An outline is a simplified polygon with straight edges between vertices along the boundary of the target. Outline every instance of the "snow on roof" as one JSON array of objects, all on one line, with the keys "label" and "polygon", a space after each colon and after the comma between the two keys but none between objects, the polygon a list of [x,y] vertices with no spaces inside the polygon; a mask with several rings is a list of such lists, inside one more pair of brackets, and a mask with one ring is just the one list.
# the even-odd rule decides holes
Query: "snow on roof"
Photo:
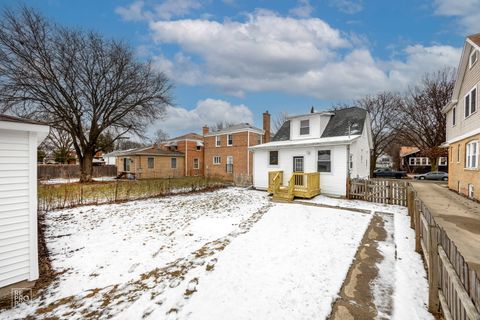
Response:
[{"label": "snow on roof", "polygon": [[353,135],[349,136],[341,136],[322,138],[307,139],[295,140],[279,141],[275,141],[250,147],[250,149],[257,150],[261,149],[282,148],[292,147],[297,146],[297,147],[306,146],[328,145],[343,144],[347,144],[352,142],[360,137],[362,135]]}]

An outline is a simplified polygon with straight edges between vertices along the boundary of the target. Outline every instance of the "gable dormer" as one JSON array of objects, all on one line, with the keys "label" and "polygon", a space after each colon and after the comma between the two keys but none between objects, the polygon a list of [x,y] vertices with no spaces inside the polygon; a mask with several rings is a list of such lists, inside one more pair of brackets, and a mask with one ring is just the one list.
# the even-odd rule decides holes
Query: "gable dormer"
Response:
[{"label": "gable dormer", "polygon": [[289,118],[290,124],[290,140],[296,140],[307,139],[320,138],[323,132],[327,125],[332,113],[323,112],[321,113],[312,113],[303,115],[295,116]]}]

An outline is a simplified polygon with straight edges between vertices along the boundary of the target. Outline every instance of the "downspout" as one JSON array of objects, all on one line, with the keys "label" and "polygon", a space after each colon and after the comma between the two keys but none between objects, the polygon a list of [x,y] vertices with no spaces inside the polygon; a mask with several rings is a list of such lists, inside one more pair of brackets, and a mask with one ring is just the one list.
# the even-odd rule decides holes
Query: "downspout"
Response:
[{"label": "downspout", "polygon": [[188,176],[188,150],[187,139],[185,139],[185,176]]}]

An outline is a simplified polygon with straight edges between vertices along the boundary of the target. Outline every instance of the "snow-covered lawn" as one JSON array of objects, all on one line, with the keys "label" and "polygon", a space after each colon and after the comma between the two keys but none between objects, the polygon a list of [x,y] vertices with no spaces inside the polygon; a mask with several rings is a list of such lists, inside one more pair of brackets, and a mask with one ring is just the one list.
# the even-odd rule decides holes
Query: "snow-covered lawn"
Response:
[{"label": "snow-covered lawn", "polygon": [[[55,178],[51,179],[45,180],[40,180],[41,185],[42,184],[64,184],[75,183],[79,182],[79,178]],[[115,181],[115,177],[110,176],[106,176],[104,177],[97,177],[93,178],[94,181],[101,182],[108,182]]]},{"label": "snow-covered lawn", "polygon": [[[60,273],[56,281],[49,286],[42,297],[0,314],[0,319],[51,318],[179,319],[324,319],[328,315],[371,218],[371,214],[338,209],[294,204],[272,204],[266,193],[236,188],[229,188],[210,192],[115,204],[83,207],[46,213],[46,239],[54,270]],[[404,262],[395,265],[396,285],[400,286],[398,301],[411,293],[406,302],[399,301],[418,311],[414,299],[424,299],[424,291],[410,292],[424,285],[419,265],[413,267],[420,275],[410,274],[407,270],[411,263],[418,264],[420,260],[410,253],[411,231],[400,226],[397,246]],[[375,204],[357,203],[353,206],[376,211],[389,211],[398,214],[402,225],[408,221],[403,207],[381,206],[381,210]],[[352,203],[346,200],[334,200],[341,207]],[[322,196],[313,202],[334,201]]]}]

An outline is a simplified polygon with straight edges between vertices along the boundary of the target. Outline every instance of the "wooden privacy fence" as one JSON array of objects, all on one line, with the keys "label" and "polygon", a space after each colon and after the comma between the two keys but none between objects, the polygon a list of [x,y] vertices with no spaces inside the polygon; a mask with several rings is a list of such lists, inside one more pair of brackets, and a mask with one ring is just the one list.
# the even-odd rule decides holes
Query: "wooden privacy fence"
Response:
[{"label": "wooden privacy fence", "polygon": [[[47,165],[39,164],[37,167],[37,175],[39,179],[68,178],[76,178],[80,177],[80,166],[78,165],[59,164],[51,165]],[[116,176],[117,174],[117,167],[114,165],[102,165],[100,166],[93,166],[93,177]]]},{"label": "wooden privacy fence", "polygon": [[407,204],[407,189],[408,181],[389,179],[350,179],[347,186],[347,197],[350,199],[356,199],[379,203],[406,206]]},{"label": "wooden privacy fence", "polygon": [[437,224],[435,219],[421,200],[417,197],[413,188],[409,187],[407,192],[408,204],[408,212],[411,218],[411,227],[415,229],[415,250],[423,254],[427,266],[429,287],[429,311],[436,314],[441,311],[446,319],[463,320],[480,320],[480,280],[477,273],[467,264],[452,240],[448,236],[444,229]]}]

